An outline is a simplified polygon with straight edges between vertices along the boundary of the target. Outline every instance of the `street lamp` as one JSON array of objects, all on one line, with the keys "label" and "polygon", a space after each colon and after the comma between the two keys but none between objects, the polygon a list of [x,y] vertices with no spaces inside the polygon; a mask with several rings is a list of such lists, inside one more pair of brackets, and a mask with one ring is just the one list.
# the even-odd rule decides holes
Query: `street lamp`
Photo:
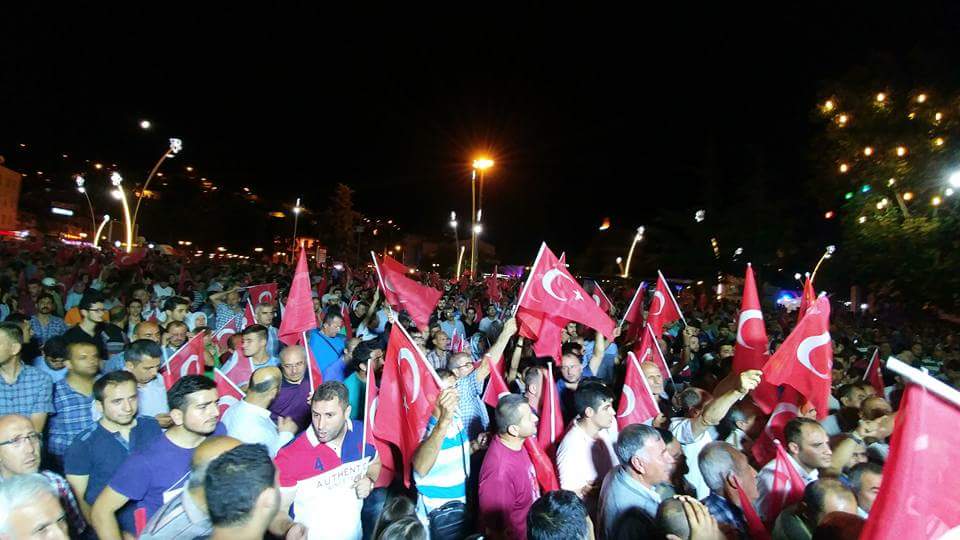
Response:
[{"label": "street lamp", "polygon": [[169,146],[155,165],[148,176],[141,189],[137,199],[137,203],[133,214],[132,223],[135,224],[137,219],[140,206],[149,186],[149,183],[154,176],[165,159],[172,158],[182,150],[182,140],[178,138],[169,138]]},{"label": "street lamp", "polygon": [[110,220],[110,216],[107,214],[105,214],[102,221],[98,227],[96,228],[95,233],[93,244],[94,249],[98,249],[98,245],[102,231],[105,226]]},{"label": "street lamp", "polygon": [[296,238],[297,234],[298,222],[299,215],[302,209],[300,203],[301,199],[298,197],[294,206],[293,211],[295,217],[295,221],[293,235],[291,254],[291,263],[296,252]]},{"label": "street lamp", "polygon": [[633,254],[637,243],[643,240],[643,235],[645,231],[645,226],[641,226],[637,228],[637,232],[633,239],[626,261],[624,268],[623,274],[622,278],[628,278]]},{"label": "street lamp", "polygon": [[126,228],[126,252],[128,253],[132,252],[133,238],[133,227],[127,198],[122,186],[123,177],[118,172],[114,171],[111,175],[110,179],[112,184],[116,189],[115,191],[119,193],[119,199],[121,200],[123,209]]},{"label": "street lamp", "polygon": [[[80,175],[75,175],[75,181],[77,186],[77,190],[84,195],[88,203],[90,211],[93,228],[94,233],[97,229],[97,224],[94,209],[90,198],[85,187],[85,181],[84,177]],[[97,236],[95,234],[95,239]]]},{"label": "street lamp", "polygon": [[[477,253],[477,238],[479,231],[477,226],[482,210],[482,200],[483,182],[486,170],[490,168],[494,165],[494,161],[488,157],[482,156],[473,161],[473,168],[471,176],[471,201],[472,205],[471,216],[471,230],[472,234],[471,241],[471,258],[470,271],[472,280],[476,271]],[[480,183],[479,196],[477,196],[476,182],[478,175],[478,170]]]}]

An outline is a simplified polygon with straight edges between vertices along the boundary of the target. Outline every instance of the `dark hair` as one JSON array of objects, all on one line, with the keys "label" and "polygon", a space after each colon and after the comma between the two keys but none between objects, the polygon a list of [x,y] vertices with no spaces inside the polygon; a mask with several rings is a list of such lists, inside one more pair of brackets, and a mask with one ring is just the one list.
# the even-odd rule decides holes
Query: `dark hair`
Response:
[{"label": "dark hair", "polygon": [[171,296],[164,301],[163,308],[164,311],[173,311],[179,305],[185,305],[189,310],[190,301],[185,298],[178,296]]},{"label": "dark hair", "polygon": [[561,356],[568,355],[580,356],[581,352],[582,354],[583,347],[580,343],[572,341],[561,344]]},{"label": "dark hair", "polygon": [[66,358],[67,352],[67,343],[65,338],[61,335],[48,338],[42,346],[42,352],[45,357],[56,358]]},{"label": "dark hair", "polygon": [[216,389],[215,383],[207,377],[200,375],[186,375],[177,380],[167,392],[168,405],[171,410],[175,409],[185,412],[189,404],[189,395],[201,391]]},{"label": "dark hair", "polygon": [[837,395],[838,399],[846,398],[850,397],[851,393],[855,390],[861,388],[861,385],[856,383],[849,383],[841,386],[838,390]]},{"label": "dark hair", "polygon": [[55,303],[53,296],[49,293],[45,292],[43,292],[38,295],[36,302],[38,305],[40,301],[46,299],[50,300],[53,303]]},{"label": "dark hair", "polygon": [[311,405],[319,401],[328,401],[334,399],[338,399],[342,408],[349,406],[349,392],[346,386],[340,381],[333,380],[326,381],[319,385],[315,391],[311,400]]},{"label": "dark hair", "polygon": [[378,535],[376,540],[428,540],[427,532],[422,523],[415,516],[409,516],[398,519],[382,530]]},{"label": "dark hair", "polygon": [[207,468],[204,485],[209,515],[213,526],[234,526],[247,522],[259,496],[266,490],[275,487],[275,467],[265,447],[259,444],[242,444],[224,453],[213,460]]},{"label": "dark hair", "polygon": [[372,352],[379,349],[382,350],[382,346],[379,344],[379,340],[371,340],[367,341],[363,341],[354,348],[352,355],[352,362],[355,367],[362,363],[367,363]]},{"label": "dark hair", "polygon": [[242,336],[246,336],[256,334],[260,334],[264,339],[268,339],[268,331],[266,327],[262,325],[258,324],[252,324],[243,329],[243,331],[239,334]]},{"label": "dark hair", "polygon": [[415,507],[413,502],[407,497],[403,495],[396,495],[387,500],[382,509],[373,530],[373,538],[379,538],[379,535],[393,523],[403,518],[415,516]]},{"label": "dark hair", "polygon": [[883,471],[882,466],[876,463],[870,462],[864,462],[856,465],[850,469],[847,475],[850,485],[855,491],[859,491],[861,487],[861,483],[863,474],[868,473],[879,475],[882,475]]},{"label": "dark hair", "polygon": [[342,321],[342,315],[338,307],[333,309],[329,309],[325,311],[323,319],[322,324],[328,324],[332,323],[335,319],[340,318]]},{"label": "dark hair", "polygon": [[587,408],[591,408],[596,412],[604,402],[614,400],[614,395],[611,389],[603,383],[598,381],[581,381],[576,390],[574,396],[575,411],[578,415],[583,416]]},{"label": "dark hair", "polygon": [[513,425],[518,425],[521,420],[520,410],[522,405],[527,404],[526,398],[517,394],[508,394],[499,398],[495,413],[497,425],[498,433],[503,434],[508,432],[508,428]]},{"label": "dark hair", "polygon": [[804,417],[796,417],[787,422],[784,428],[784,439],[788,444],[792,442],[800,445],[803,439],[802,434],[803,425],[814,425],[820,427],[820,425],[817,421]]},{"label": "dark hair", "polygon": [[88,289],[82,296],[77,309],[84,310],[88,310],[94,303],[103,303],[105,299],[104,295],[100,292],[94,289]]},{"label": "dark hair", "polygon": [[67,356],[64,358],[70,358],[72,354],[73,350],[79,347],[93,347],[97,353],[98,358],[100,356],[100,352],[99,348],[96,343],[88,341],[74,341],[67,343],[66,349],[67,347]]},{"label": "dark hair", "polygon": [[22,328],[18,323],[10,321],[11,315],[4,322],[0,322],[0,332],[6,334],[8,339],[21,344],[23,343],[23,332]]},{"label": "dark hair", "polygon": [[654,427],[643,424],[630,424],[620,431],[617,442],[613,446],[621,465],[628,465],[634,455],[645,447],[648,440],[661,440],[662,438],[658,430]]},{"label": "dark hair", "polygon": [[821,478],[807,485],[804,492],[802,501],[809,511],[818,514],[823,511],[826,498],[828,494],[838,492],[846,492],[855,498],[851,489],[844,484],[840,480],[833,478]]},{"label": "dark hair", "polygon": [[110,372],[97,379],[93,386],[93,396],[95,400],[103,403],[104,393],[108,386],[121,384],[129,382],[134,384],[135,390],[137,382],[133,374],[124,370],[119,370]]},{"label": "dark hair", "polygon": [[163,358],[162,350],[159,344],[152,340],[146,339],[140,339],[132,342],[127,348],[124,354],[124,361],[132,364],[137,365],[146,357],[153,358]]},{"label": "dark hair", "polygon": [[589,532],[586,507],[577,495],[571,491],[565,490],[555,490],[545,494],[535,501],[529,510],[526,518],[527,528],[527,540],[582,540],[589,537]]}]

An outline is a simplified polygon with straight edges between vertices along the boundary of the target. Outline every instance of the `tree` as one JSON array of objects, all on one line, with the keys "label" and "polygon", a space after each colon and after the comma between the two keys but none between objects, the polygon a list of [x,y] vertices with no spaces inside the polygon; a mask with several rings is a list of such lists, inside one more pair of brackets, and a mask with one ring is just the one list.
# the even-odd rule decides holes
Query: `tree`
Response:
[{"label": "tree", "polygon": [[355,242],[355,226],[360,214],[354,210],[352,198],[353,190],[346,185],[338,182],[330,199],[330,205],[326,212],[325,220],[326,228],[320,232],[327,245],[329,257],[338,260],[354,260],[356,247]]},{"label": "tree", "polygon": [[960,261],[958,197],[953,194],[960,186],[960,175],[952,176],[960,167],[960,119],[957,114],[960,97],[927,90],[899,91],[878,86],[871,90],[836,87],[818,103],[815,119],[823,131],[814,148],[818,174],[812,181],[826,219],[836,220],[843,237],[841,262],[847,275],[874,290],[885,286],[915,305],[932,300],[944,306],[960,288],[960,274],[956,270]]}]

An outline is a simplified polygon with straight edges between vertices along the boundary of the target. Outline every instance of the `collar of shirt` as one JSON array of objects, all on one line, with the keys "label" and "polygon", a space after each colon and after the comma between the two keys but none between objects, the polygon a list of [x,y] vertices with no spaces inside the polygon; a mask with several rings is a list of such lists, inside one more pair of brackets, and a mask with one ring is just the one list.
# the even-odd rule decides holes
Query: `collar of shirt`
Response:
[{"label": "collar of shirt", "polygon": [[264,408],[246,401],[247,400],[241,400],[239,406],[243,407],[247,411],[243,411],[249,414],[259,416],[265,418],[270,418],[270,411]]},{"label": "collar of shirt", "polygon": [[[322,444],[328,446],[328,443],[321,443],[317,438],[315,432],[311,424],[306,430],[306,434],[307,440],[314,448]],[[346,431],[352,431],[353,428],[351,419],[346,419]],[[336,452],[339,454],[341,452]],[[343,438],[346,439],[346,436]]]},{"label": "collar of shirt", "polygon": [[819,470],[815,468],[808,473],[802,467],[796,459],[792,455],[787,454],[787,456],[797,472],[804,480],[805,484],[809,484],[818,479],[819,475]]},{"label": "collar of shirt", "polygon": [[186,515],[190,522],[195,524],[209,521],[209,517],[206,512],[200,509],[198,505],[194,501],[188,490],[183,490],[180,495],[182,498],[182,506]]},{"label": "collar of shirt", "polygon": [[659,504],[662,502],[661,497],[651,488],[644,485],[632,477],[625,467],[621,465],[618,473],[621,477],[626,487],[631,490],[637,492],[637,494],[653,500]]}]

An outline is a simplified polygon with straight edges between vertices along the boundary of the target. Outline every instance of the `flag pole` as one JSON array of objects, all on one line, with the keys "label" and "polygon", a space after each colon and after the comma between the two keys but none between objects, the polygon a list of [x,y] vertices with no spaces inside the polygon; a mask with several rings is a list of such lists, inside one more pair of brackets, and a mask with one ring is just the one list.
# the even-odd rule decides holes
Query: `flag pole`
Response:
[{"label": "flag pole", "polygon": [[659,269],[658,271],[658,275],[664,282],[667,286],[667,291],[679,315],[681,320],[686,327],[687,324],[680,308],[669,285],[669,283],[663,275]]},{"label": "flag pole", "polygon": [[367,442],[367,429],[366,429],[368,418],[367,394],[369,391],[369,381],[371,369],[369,362],[368,363],[366,372],[365,383],[366,386],[365,391],[364,400],[363,429],[361,449],[361,460],[365,458],[365,450]]},{"label": "flag pole", "polygon": [[540,249],[536,258],[535,259],[533,266],[531,266],[530,275],[525,283],[520,295],[518,298],[513,310],[513,316],[515,316],[524,297],[529,287],[531,279],[535,270],[538,266],[539,262],[546,247],[546,243],[542,242]]},{"label": "flag pole", "polygon": [[382,289],[384,289],[384,294],[386,295],[387,290],[384,284],[381,272],[380,271],[375,252],[371,251],[370,253],[372,258],[375,270],[377,274],[379,283]]},{"label": "flag pole", "polygon": [[647,323],[646,326],[647,331],[649,331],[651,335],[651,339],[657,349],[659,357],[661,361],[666,369],[669,378],[671,383],[673,383],[672,375],[670,372],[670,366],[666,362],[666,357],[663,355],[662,350],[659,345],[659,339],[654,333],[649,323]]},{"label": "flag pole", "polygon": [[427,361],[424,354],[418,345],[412,339],[404,326],[398,321],[393,325],[401,330],[401,331],[414,347],[421,361],[425,364],[433,378],[439,387],[443,387],[440,379],[431,363]]},{"label": "flag pole", "polygon": [[305,350],[305,354],[307,365],[307,373],[311,391],[315,391],[316,387],[314,384],[313,371],[311,367],[311,362],[313,362],[310,355],[310,349],[305,330],[301,332],[302,338],[303,346]]},{"label": "flag pole", "polygon": [[864,374],[862,378],[863,381],[869,381],[869,376],[871,372],[874,367],[874,363],[879,361],[879,349],[880,348],[876,347],[870,361]]},{"label": "flag pole", "polygon": [[956,406],[960,407],[960,392],[950,387],[944,383],[932,377],[924,371],[919,370],[903,362],[892,356],[887,359],[886,368],[904,377],[914,383],[933,393]]}]

